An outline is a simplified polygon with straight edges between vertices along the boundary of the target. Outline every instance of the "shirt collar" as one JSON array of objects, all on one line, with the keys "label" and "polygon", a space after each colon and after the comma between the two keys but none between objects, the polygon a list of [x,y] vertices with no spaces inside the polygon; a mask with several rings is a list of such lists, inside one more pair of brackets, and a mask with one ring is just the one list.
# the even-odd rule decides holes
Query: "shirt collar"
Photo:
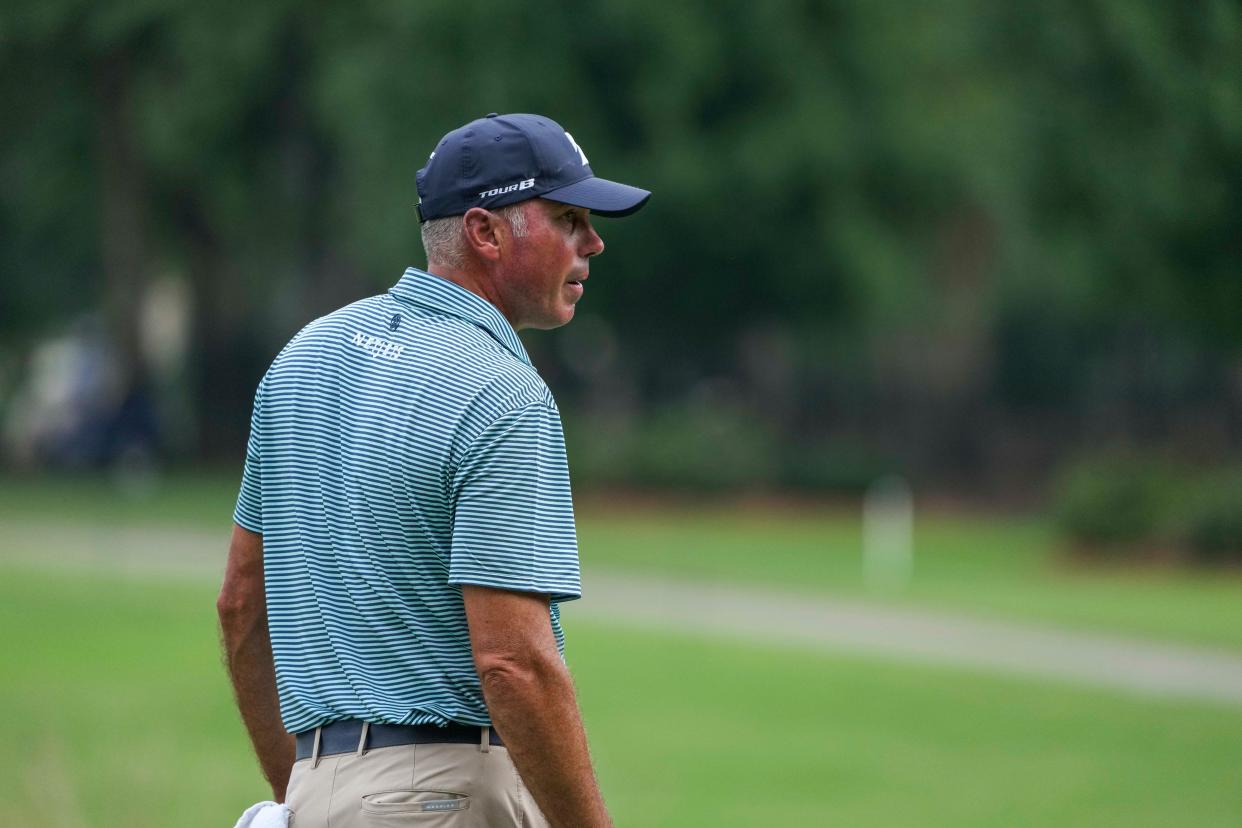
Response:
[{"label": "shirt collar", "polygon": [[409,266],[400,279],[388,292],[397,299],[461,318],[483,329],[524,363],[531,365],[530,359],[517,333],[496,307],[483,298],[448,280]]}]

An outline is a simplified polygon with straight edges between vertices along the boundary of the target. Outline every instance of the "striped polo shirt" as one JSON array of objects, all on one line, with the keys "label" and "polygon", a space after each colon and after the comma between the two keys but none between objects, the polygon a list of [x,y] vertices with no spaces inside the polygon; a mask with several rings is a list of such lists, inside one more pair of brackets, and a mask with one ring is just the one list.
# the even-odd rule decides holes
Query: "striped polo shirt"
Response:
[{"label": "striped polo shirt", "polygon": [[580,574],[565,449],[558,408],[512,327],[492,304],[448,281],[410,267],[389,292],[353,303],[304,327],[278,355],[257,389],[241,489],[233,519],[241,526],[262,535],[268,620],[285,729],[297,733],[344,717],[396,724],[491,724],[472,657],[461,589],[462,583],[551,595],[550,622],[562,655],[564,643],[557,602],[580,596]]}]

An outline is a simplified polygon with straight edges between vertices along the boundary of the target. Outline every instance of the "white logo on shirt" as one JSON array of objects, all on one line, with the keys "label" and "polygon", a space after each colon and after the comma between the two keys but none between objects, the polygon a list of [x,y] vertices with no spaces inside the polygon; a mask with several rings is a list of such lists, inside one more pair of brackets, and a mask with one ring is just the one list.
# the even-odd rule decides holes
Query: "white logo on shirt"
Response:
[{"label": "white logo on shirt", "polygon": [[351,343],[370,352],[373,357],[394,360],[398,359],[404,350],[405,346],[375,337],[358,331],[351,338]]}]

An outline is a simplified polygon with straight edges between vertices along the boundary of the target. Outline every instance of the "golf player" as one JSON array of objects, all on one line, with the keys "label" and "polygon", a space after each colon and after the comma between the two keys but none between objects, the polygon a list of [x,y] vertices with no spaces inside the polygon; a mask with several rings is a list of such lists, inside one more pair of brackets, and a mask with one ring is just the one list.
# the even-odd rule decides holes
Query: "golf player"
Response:
[{"label": "golf player", "polygon": [[444,135],[416,180],[427,271],[409,268],[387,293],[356,302],[310,323],[282,349],[258,386],[226,573],[218,604],[226,659],[243,719],[276,800],[285,803],[297,828],[399,825],[602,827],[611,824],[593,773],[578,706],[564,658],[558,603],[580,597],[580,573],[567,465],[558,408],[516,334],[524,328],[551,329],[570,322],[586,285],[591,259],[605,250],[591,220],[633,214],[651,193],[594,176],[586,155],[569,133],[546,116],[491,114]]}]

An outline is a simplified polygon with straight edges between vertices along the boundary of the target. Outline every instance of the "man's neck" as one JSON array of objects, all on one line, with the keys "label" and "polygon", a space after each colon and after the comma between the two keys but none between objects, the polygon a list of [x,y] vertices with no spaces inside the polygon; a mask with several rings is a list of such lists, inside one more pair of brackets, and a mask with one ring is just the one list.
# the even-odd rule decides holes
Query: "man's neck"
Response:
[{"label": "man's neck", "polygon": [[457,268],[435,262],[429,262],[427,268],[428,273],[451,282],[485,300],[497,308],[516,331],[517,326],[506,310],[492,281],[486,273],[473,269]]}]

